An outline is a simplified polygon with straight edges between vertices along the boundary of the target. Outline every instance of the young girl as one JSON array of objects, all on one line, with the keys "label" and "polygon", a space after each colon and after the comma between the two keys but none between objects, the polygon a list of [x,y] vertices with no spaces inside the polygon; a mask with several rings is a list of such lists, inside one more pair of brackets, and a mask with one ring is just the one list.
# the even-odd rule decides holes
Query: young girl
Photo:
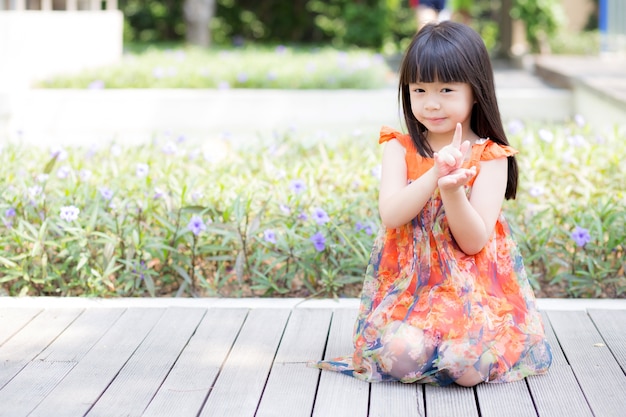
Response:
[{"label": "young girl", "polygon": [[408,135],[383,127],[379,143],[385,143],[379,198],[379,212],[384,226],[375,240],[363,287],[360,309],[354,336],[355,352],[350,356],[314,364],[321,369],[339,371],[367,381],[394,381],[472,386],[484,381],[507,382],[546,372],[551,362],[551,354],[519,251],[501,211],[503,200],[515,198],[518,174],[514,149],[509,146],[502,124],[496,99],[492,68],[484,43],[477,33],[463,24],[448,21],[425,26],[412,40],[401,65],[399,91]]}]

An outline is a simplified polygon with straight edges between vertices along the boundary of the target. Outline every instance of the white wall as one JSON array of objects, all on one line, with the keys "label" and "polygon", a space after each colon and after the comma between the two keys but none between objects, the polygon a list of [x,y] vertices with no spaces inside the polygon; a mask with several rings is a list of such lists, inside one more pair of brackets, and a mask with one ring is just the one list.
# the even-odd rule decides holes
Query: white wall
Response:
[{"label": "white wall", "polygon": [[123,46],[123,16],[120,10],[107,10],[103,11],[0,11],[0,92],[26,89],[34,80],[44,78],[56,73],[77,71],[87,68],[113,63],[121,59]]}]

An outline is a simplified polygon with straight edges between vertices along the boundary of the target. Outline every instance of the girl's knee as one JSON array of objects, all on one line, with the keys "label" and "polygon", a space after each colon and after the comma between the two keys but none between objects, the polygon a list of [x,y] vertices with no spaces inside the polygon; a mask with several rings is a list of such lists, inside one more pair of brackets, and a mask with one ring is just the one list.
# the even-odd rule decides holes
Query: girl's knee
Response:
[{"label": "girl's knee", "polygon": [[416,375],[424,370],[424,369],[430,362],[433,350],[428,344],[424,332],[420,329],[401,322],[392,322],[388,326],[382,336],[381,341],[382,346],[380,351],[381,365],[384,371],[396,379],[402,379],[411,375]]}]

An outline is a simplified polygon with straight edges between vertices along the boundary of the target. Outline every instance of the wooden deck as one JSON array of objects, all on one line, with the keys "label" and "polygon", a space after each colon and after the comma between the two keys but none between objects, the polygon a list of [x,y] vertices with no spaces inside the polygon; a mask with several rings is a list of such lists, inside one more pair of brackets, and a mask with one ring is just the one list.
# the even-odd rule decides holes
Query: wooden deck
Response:
[{"label": "wooden deck", "polygon": [[320,417],[411,416],[444,417],[587,416],[626,416],[626,300],[539,300],[554,353],[554,362],[549,374],[510,384],[482,384],[475,388],[425,386],[416,384],[368,384],[340,374],[319,371],[305,366],[308,360],[338,356],[351,351],[351,335],[358,305],[357,300],[318,300],[301,303],[297,300],[143,299],[100,300],[49,298],[0,298],[0,416],[76,417],[81,416],[237,416]]}]

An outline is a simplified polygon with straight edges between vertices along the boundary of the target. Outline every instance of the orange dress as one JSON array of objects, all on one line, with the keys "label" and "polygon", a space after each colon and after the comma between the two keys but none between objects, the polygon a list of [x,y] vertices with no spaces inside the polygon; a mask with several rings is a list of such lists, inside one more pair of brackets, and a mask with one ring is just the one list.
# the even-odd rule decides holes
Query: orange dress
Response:
[{"label": "orange dress", "polygon": [[[342,372],[370,382],[383,381],[421,382],[442,385],[450,384],[470,368],[476,369],[484,381],[503,382],[518,380],[527,376],[546,372],[551,363],[551,350],[545,338],[543,326],[518,248],[504,217],[500,215],[491,238],[479,253],[470,256],[460,250],[450,231],[441,198],[437,189],[418,216],[409,223],[396,229],[382,228],[375,240],[365,275],[358,318],[354,330],[354,354],[311,364],[317,368]],[[407,182],[415,180],[434,165],[433,159],[420,156],[408,135],[383,127],[379,143],[396,138],[406,148]],[[464,166],[480,168],[480,162],[514,155],[518,151],[486,139],[473,144],[470,160]],[[390,371],[399,358],[404,358],[406,371],[401,374]],[[471,194],[472,181],[465,189]]]}]

